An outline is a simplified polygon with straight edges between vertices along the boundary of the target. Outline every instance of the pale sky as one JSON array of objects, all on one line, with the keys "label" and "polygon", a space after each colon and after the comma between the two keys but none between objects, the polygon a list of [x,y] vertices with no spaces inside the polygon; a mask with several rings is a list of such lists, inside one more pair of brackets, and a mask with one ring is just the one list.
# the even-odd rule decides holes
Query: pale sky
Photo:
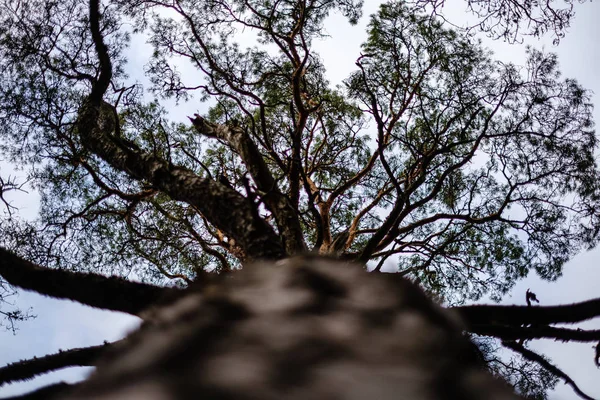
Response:
[{"label": "pale sky", "polygon": [[[22,308],[33,307],[38,319],[20,324],[18,334],[14,336],[8,332],[0,332],[0,365],[35,356],[42,356],[63,349],[101,344],[104,340],[111,341],[117,340],[140,324],[137,318],[125,314],[97,310],[68,301],[50,299],[22,290],[16,302]],[[600,9],[597,3],[576,4],[576,16],[566,36],[557,47],[552,46],[550,38],[528,40],[529,45],[559,53],[560,68],[564,77],[576,78],[584,87],[595,92],[593,104],[600,104],[600,43]],[[600,297],[600,248],[577,256],[565,266],[564,275],[555,282],[544,282],[533,274],[517,284],[510,296],[504,299],[503,304],[524,304],[525,290],[529,288],[538,295],[541,305],[566,304]],[[364,16],[358,27],[351,27],[340,15],[333,15],[326,23],[326,31],[333,37],[314,44],[314,48],[324,60],[329,80],[334,84],[341,82],[355,67],[354,63],[359,53],[359,45],[365,38],[364,27],[368,19]],[[571,344],[545,340],[533,342],[532,348],[550,357],[554,363],[570,375],[584,392],[600,400],[600,369],[594,366],[592,344]],[[88,368],[71,368],[38,377],[32,381],[0,387],[0,397],[19,394],[62,380],[73,382],[82,379],[92,369]],[[524,45],[510,45],[499,41],[485,40],[485,45],[494,50],[496,59],[522,64],[524,59]],[[149,53],[141,41],[132,46],[130,58],[130,75],[137,77]],[[15,205],[23,207],[20,215],[31,218],[36,214],[37,197],[33,194],[28,197],[20,195],[14,198]],[[173,107],[173,119],[184,121],[186,116],[207,108],[197,102]],[[554,400],[580,399],[569,386],[559,383],[550,398]],[[445,9],[457,23],[462,18],[464,7],[460,2],[449,3],[461,5]],[[366,0],[365,16],[371,14],[381,1]],[[579,326],[586,329],[600,329],[600,317]],[[6,164],[0,164],[0,172],[5,177],[10,171]],[[600,123],[600,105],[595,112],[595,122]]]}]

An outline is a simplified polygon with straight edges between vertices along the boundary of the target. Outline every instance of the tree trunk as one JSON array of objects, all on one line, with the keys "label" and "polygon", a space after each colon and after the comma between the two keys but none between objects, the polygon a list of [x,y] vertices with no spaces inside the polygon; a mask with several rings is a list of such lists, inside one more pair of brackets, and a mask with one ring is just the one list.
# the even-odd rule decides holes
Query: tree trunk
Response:
[{"label": "tree trunk", "polygon": [[244,270],[201,289],[190,289],[180,298],[168,304],[148,310],[143,326],[106,356],[90,379],[71,392],[66,399],[110,399],[117,398],[170,399],[191,398],[226,399],[518,399],[511,389],[486,372],[474,346],[463,334],[462,326],[457,316],[433,303],[412,283],[394,274],[368,274],[359,266],[306,255],[278,262],[247,265]]}]

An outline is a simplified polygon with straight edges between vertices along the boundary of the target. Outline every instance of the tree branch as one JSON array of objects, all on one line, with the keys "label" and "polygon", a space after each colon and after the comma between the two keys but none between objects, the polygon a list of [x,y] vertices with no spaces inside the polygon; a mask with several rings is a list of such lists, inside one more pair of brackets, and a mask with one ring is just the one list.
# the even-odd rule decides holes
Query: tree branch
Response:
[{"label": "tree branch", "polygon": [[477,325],[470,327],[469,332],[479,335],[498,337],[503,340],[536,339],[546,338],[555,339],[566,341],[593,342],[600,340],[600,330],[591,330],[573,329],[559,328],[548,326],[538,326],[524,327],[489,325]]},{"label": "tree branch", "polygon": [[477,305],[454,307],[451,308],[457,311],[467,323],[469,326],[469,331],[473,327],[479,325],[505,325],[518,326],[524,324],[546,325],[560,323],[576,323],[596,317],[600,316],[600,298],[578,303],[556,306],[535,306],[531,307],[525,306],[507,306],[485,305]]},{"label": "tree branch", "polygon": [[64,382],[60,382],[58,383],[52,384],[35,390],[26,394],[8,397],[4,397],[0,399],[1,400],[51,400],[64,393],[69,389],[76,385],[68,384]]},{"label": "tree branch", "polygon": [[99,28],[98,0],[90,0],[90,25],[100,64],[101,73],[98,81],[94,83],[89,98],[80,110],[76,126],[83,146],[100,157],[115,169],[125,172],[132,178],[149,182],[175,200],[183,201],[198,208],[214,225],[236,240],[251,259],[261,258],[274,259],[282,258],[285,254],[278,237],[270,226],[256,214],[256,206],[236,191],[209,179],[201,178],[189,169],[176,166],[152,154],[147,154],[129,147],[120,139],[113,135],[111,125],[118,126],[118,120],[107,121],[107,118],[114,118],[114,107],[102,101],[108,86],[104,83],[112,77],[110,59]]},{"label": "tree branch", "polygon": [[134,315],[138,315],[145,309],[164,296],[180,291],[178,289],[161,287],[129,281],[118,277],[107,277],[100,275],[45,268],[34,264],[1,247],[0,248],[0,274],[12,285],[28,290],[32,290],[43,295],[63,299],[69,299],[83,304],[101,309],[124,312]]},{"label": "tree branch", "polygon": [[89,5],[90,28],[92,37],[99,60],[100,72],[99,78],[93,83],[90,99],[93,104],[99,105],[102,99],[102,98],[109,86],[112,78],[112,66],[109,54],[101,33],[100,26],[99,0],[90,0]]},{"label": "tree branch", "polygon": [[17,381],[22,381],[29,380],[36,376],[59,369],[76,366],[95,366],[97,360],[105,351],[111,348],[113,344],[106,343],[102,345],[79,348],[62,351],[39,358],[34,357],[33,359],[23,360],[0,367],[0,387],[5,384]]},{"label": "tree branch", "polygon": [[218,138],[226,141],[234,148],[243,161],[258,189],[263,201],[268,209],[274,214],[279,231],[283,238],[283,243],[287,254],[292,255],[306,251],[306,245],[304,241],[302,230],[298,216],[288,197],[281,192],[266,163],[258,148],[246,132],[240,127],[230,127],[225,125],[210,123],[197,114],[194,119],[190,119],[198,133],[208,137]]},{"label": "tree branch", "polygon": [[577,394],[581,397],[588,400],[594,400],[579,389],[575,382],[565,373],[538,354],[515,342],[509,341],[503,341],[502,344],[506,347],[516,352],[521,354],[524,358],[537,363],[553,374],[565,380],[566,383],[570,385]]}]

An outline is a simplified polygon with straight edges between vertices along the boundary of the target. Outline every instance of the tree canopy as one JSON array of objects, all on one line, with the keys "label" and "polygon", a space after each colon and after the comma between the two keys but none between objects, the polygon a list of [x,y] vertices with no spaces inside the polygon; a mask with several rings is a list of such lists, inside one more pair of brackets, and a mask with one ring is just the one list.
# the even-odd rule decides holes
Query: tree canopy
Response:
[{"label": "tree canopy", "polygon": [[[361,263],[378,273],[386,260],[395,264],[398,272],[450,306],[489,295],[497,300],[532,270],[547,280],[557,279],[570,256],[598,244],[600,185],[590,93],[573,79],[561,77],[555,54],[529,48],[526,65],[518,66],[497,60],[470,33],[450,28],[438,17],[438,2],[385,2],[370,19],[366,40],[357,56],[355,71],[336,87],[326,80],[323,60],[312,48],[331,12],[341,12],[353,25],[361,16],[362,0],[271,0],[82,1],[3,0],[0,6],[0,128],[1,151],[12,162],[28,168],[30,182],[41,195],[40,217],[28,222],[8,213],[0,223],[0,290],[12,291],[10,284],[112,310],[137,313],[159,297],[160,287],[182,287],[211,279],[211,273],[230,274],[246,262],[259,259],[279,259],[311,251]],[[600,333],[554,328],[550,324],[581,321],[600,314],[596,303],[578,308],[570,322],[551,310],[537,313],[531,308],[496,309],[498,320],[459,306],[473,334],[503,339],[507,346],[548,370],[546,384],[567,376],[539,355],[529,354],[522,341],[543,337],[590,341],[600,341]],[[551,30],[560,39],[572,15],[569,1],[566,9],[554,9],[552,2],[468,1],[480,22],[479,27],[493,36],[516,40],[523,34],[541,35]],[[131,35],[145,35],[154,50],[143,70],[148,88],[126,74]],[[173,120],[164,100],[197,101],[206,109],[184,121]],[[3,312],[8,324],[27,315],[12,310]],[[112,289],[119,301],[109,304],[98,293]],[[2,191],[20,188],[16,181],[0,181]],[[125,280],[131,273],[144,284]],[[101,275],[121,276],[104,280]]]}]

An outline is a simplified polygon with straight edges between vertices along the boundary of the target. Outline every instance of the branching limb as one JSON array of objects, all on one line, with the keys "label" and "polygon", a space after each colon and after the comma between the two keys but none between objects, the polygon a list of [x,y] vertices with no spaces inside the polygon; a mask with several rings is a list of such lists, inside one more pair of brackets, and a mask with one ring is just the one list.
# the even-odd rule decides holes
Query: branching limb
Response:
[{"label": "branching limb", "polygon": [[372,211],[375,207],[379,205],[384,196],[389,195],[394,188],[394,186],[388,185],[384,185],[378,192],[374,199],[361,210],[357,214],[352,221],[349,230],[350,233],[348,241],[351,244],[354,240],[357,234],[358,229],[361,219],[368,213]]},{"label": "branching limb", "polygon": [[5,180],[0,175],[0,202],[4,203],[6,210],[10,216],[12,213],[12,211],[18,209],[13,204],[4,197],[4,193],[11,191],[19,191],[27,193],[23,188],[27,182],[19,183],[16,182],[15,179],[10,176]]},{"label": "branching limb", "polygon": [[90,96],[80,111],[77,126],[82,143],[87,149],[103,159],[114,168],[124,172],[133,178],[150,182],[153,186],[167,194],[175,200],[182,201],[197,207],[210,222],[236,240],[251,259],[261,258],[276,259],[283,257],[285,253],[278,237],[273,230],[264,220],[255,218],[255,206],[239,193],[212,180],[200,177],[187,168],[174,166],[169,162],[153,154],[143,153],[138,149],[127,148],[120,143],[101,121],[102,109],[110,106],[102,100],[112,76],[110,59],[99,28],[98,0],[90,0],[90,16],[92,35],[100,63],[100,76],[93,86]]},{"label": "branching limb", "polygon": [[194,119],[190,118],[196,130],[202,135],[224,140],[232,146],[241,158],[255,183],[265,205],[273,214],[284,240],[284,246],[288,255],[295,254],[306,250],[299,218],[293,206],[287,197],[280,190],[257,146],[246,132],[240,127],[232,127],[224,125],[211,123],[196,114]]},{"label": "branching limb", "polygon": [[313,247],[313,251],[318,251],[323,242],[324,236],[324,228],[323,217],[315,205],[316,202],[322,206],[322,203],[318,189],[303,168],[301,168],[300,173],[301,173],[305,191],[308,196],[307,206],[312,215],[315,226],[316,236],[315,242]]},{"label": "branching limb", "polygon": [[538,354],[513,341],[503,341],[502,344],[506,347],[522,355],[526,359],[537,363],[555,375],[566,381],[581,398],[589,400],[595,400],[583,392],[582,392],[576,384],[567,374]]},{"label": "branching limb", "polygon": [[138,315],[145,309],[164,296],[179,291],[174,288],[167,288],[129,281],[116,277],[107,277],[100,275],[45,268],[34,264],[0,247],[0,274],[6,281],[15,286],[34,291],[47,296],[64,299],[69,299],[90,306],[108,310],[124,312],[134,315]]},{"label": "branching limb", "polygon": [[101,31],[100,22],[99,0],[90,0],[89,5],[90,28],[92,37],[99,60],[100,73],[98,79],[93,82],[92,89],[90,96],[90,101],[94,104],[99,106],[105,93],[109,86],[112,78],[112,66],[107,46],[105,45]]}]

